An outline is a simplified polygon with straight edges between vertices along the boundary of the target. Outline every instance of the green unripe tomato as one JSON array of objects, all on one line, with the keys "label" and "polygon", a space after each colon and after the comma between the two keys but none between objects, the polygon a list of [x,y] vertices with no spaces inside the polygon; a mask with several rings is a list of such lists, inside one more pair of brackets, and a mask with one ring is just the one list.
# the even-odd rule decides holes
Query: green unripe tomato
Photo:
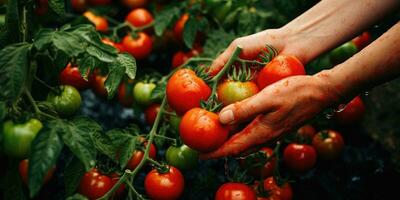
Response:
[{"label": "green unripe tomato", "polygon": [[330,60],[332,64],[336,65],[343,62],[358,52],[358,50],[356,46],[353,42],[347,42],[342,45],[336,48],[330,52]]},{"label": "green unripe tomato", "polygon": [[77,112],[80,107],[81,103],[81,97],[79,91],[72,86],[66,85],[62,85],[61,87],[60,85],[61,93],[58,95],[53,93],[49,93],[47,100],[49,102],[53,105],[57,112],[58,113],[62,116],[69,116]]},{"label": "green unripe tomato", "polygon": [[38,132],[42,129],[43,125],[39,120],[33,118],[28,121],[24,123],[20,124],[16,124],[11,121],[6,121],[3,125],[3,146],[5,154],[11,157],[20,158],[25,158],[28,156],[31,146],[31,144]]},{"label": "green unripe tomato", "polygon": [[171,115],[169,121],[172,128],[179,133],[179,126],[181,121],[181,117],[173,115]]},{"label": "green unripe tomato", "polygon": [[167,163],[178,168],[182,170],[187,170],[192,169],[196,167],[198,162],[198,152],[192,149],[185,145],[183,145],[179,147],[171,146],[167,149],[166,155],[166,159]]},{"label": "green unripe tomato", "polygon": [[134,86],[133,91],[134,98],[136,101],[137,102],[142,105],[149,105],[151,102],[151,98],[152,92],[156,86],[154,83],[149,83],[139,82]]}]

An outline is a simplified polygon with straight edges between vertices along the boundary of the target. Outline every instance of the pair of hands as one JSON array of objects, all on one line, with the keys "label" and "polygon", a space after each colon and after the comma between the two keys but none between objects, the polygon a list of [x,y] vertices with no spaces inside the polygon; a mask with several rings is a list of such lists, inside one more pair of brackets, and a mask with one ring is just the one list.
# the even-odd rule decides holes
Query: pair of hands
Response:
[{"label": "pair of hands", "polygon": [[[265,88],[257,94],[243,101],[232,104],[223,108],[219,114],[220,123],[232,125],[253,119],[243,130],[233,136],[218,149],[212,152],[201,155],[201,159],[209,159],[236,155],[250,148],[267,142],[301,125],[307,120],[315,116],[325,108],[338,101],[341,98],[336,89],[331,87],[329,72],[322,72],[313,76],[295,76],[284,79],[273,84]],[[228,60],[236,47],[240,46],[243,50],[240,57],[248,59],[255,58],[265,45],[264,41],[278,49],[281,54],[293,55],[303,61],[299,52],[306,53],[284,43],[286,40],[283,34],[279,34],[277,30],[268,30],[259,33],[236,39],[230,45],[213,63],[211,67],[212,71],[219,71]]]}]

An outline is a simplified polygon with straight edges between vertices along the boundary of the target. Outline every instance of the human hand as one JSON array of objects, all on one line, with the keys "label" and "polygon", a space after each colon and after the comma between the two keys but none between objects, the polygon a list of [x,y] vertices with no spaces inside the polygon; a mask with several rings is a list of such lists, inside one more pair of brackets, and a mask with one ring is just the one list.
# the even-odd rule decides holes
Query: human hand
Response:
[{"label": "human hand", "polygon": [[325,72],[312,76],[293,76],[277,82],[265,88],[256,95],[237,103],[232,104],[222,109],[219,115],[221,124],[237,124],[246,120],[255,118],[245,129],[234,135],[218,149],[212,152],[201,155],[201,159],[209,159],[236,155],[250,148],[267,142],[299,126],[308,119],[312,118],[325,108],[332,105],[340,100],[340,96],[334,87],[332,87],[325,73]]}]

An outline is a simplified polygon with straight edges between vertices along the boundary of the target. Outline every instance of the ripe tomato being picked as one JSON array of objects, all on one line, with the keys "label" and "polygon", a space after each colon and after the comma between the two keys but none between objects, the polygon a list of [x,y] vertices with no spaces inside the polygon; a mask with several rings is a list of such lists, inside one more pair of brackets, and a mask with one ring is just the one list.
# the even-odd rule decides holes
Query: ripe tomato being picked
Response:
[{"label": "ripe tomato being picked", "polygon": [[126,107],[130,107],[132,106],[134,101],[133,92],[134,84],[132,79],[128,79],[128,80],[121,82],[120,86],[119,84],[118,92],[117,96],[119,101],[122,105]]},{"label": "ripe tomato being picked", "polygon": [[64,116],[70,116],[77,112],[79,110],[81,103],[81,97],[79,91],[73,87],[68,85],[64,85],[60,86],[60,94],[56,94],[52,92],[47,96],[47,101],[52,104],[59,115]]},{"label": "ripe tomato being picked", "polygon": [[81,74],[78,68],[78,67],[73,66],[70,64],[68,64],[60,74],[59,80],[62,85],[70,85],[74,87],[79,90],[81,90],[85,89],[89,87],[89,82],[82,78]]},{"label": "ripe tomato being picked", "polygon": [[[262,188],[267,194],[267,196],[265,197],[258,197],[258,199],[256,200],[291,200],[293,196],[293,192],[291,187],[289,183],[287,182],[286,181],[283,185],[279,185],[273,177],[267,177],[263,182],[263,188]],[[257,183],[256,186],[257,188]]]},{"label": "ripe tomato being picked", "polygon": [[312,144],[317,152],[318,156],[323,159],[327,160],[331,160],[337,158],[340,154],[343,149],[344,145],[344,142],[342,137],[340,133],[336,131],[332,130],[322,130],[324,131],[320,131],[317,135],[315,135],[313,139]]},{"label": "ripe tomato being picked", "polygon": [[229,132],[229,129],[220,123],[218,115],[216,114],[200,108],[194,108],[185,113],[180,124],[180,136],[182,140],[186,145],[195,150],[202,152],[209,152],[215,150],[223,144],[227,140]]},{"label": "ripe tomato being picked", "polygon": [[43,125],[39,120],[32,118],[26,122],[18,124],[11,121],[7,121],[3,123],[3,130],[1,134],[3,134],[2,138],[3,150],[5,154],[11,157],[18,158],[25,158],[28,156],[31,146],[32,142],[40,130],[42,129]]},{"label": "ripe tomato being picked", "polygon": [[133,38],[130,33],[124,37],[122,41],[122,45],[124,46],[125,51],[129,53],[134,57],[137,59],[143,59],[147,57],[151,52],[153,44],[151,37],[147,35],[147,34],[143,32],[139,32],[136,38]]},{"label": "ripe tomato being picked", "polygon": [[294,171],[301,172],[303,172],[310,169],[315,165],[317,156],[314,147],[310,145],[302,144],[291,143],[285,148],[283,158],[288,167]]},{"label": "ripe tomato being picked", "polygon": [[[29,160],[27,159],[23,159],[25,160],[20,161],[19,166],[19,173],[24,183],[28,186],[28,177],[29,173],[28,169],[29,165]],[[53,167],[49,169],[43,180],[43,183],[46,184],[52,177],[54,173],[55,169],[55,167]]]},{"label": "ripe tomato being picked", "polygon": [[121,0],[123,4],[124,5],[130,8],[136,8],[143,7],[147,4],[147,0]]},{"label": "ripe tomato being picked", "polygon": [[335,119],[339,124],[344,125],[348,125],[353,124],[358,122],[363,118],[365,111],[365,106],[362,100],[359,96],[357,96],[351,101],[347,104],[343,110],[335,114]]},{"label": "ripe tomato being picked", "polygon": [[181,195],[184,189],[184,178],[180,171],[176,168],[172,166],[166,166],[170,168],[164,173],[159,172],[155,168],[146,175],[144,184],[146,192],[150,199],[157,200],[171,200],[178,199]]},{"label": "ripe tomato being picked", "polygon": [[207,100],[211,94],[211,90],[207,84],[203,80],[197,76],[193,70],[187,69],[180,69],[174,73],[168,81],[166,89],[166,93],[169,105],[180,115],[184,114],[184,113],[192,108],[200,107],[201,100]]},{"label": "ripe tomato being picked", "polygon": [[151,13],[147,10],[143,8],[138,8],[133,10],[127,15],[125,20],[131,24],[136,27],[140,27],[148,25],[153,22],[153,17]]},{"label": "ripe tomato being picked", "polygon": [[91,75],[90,79],[90,83],[92,88],[96,94],[102,97],[106,97],[108,93],[106,89],[105,88],[105,82],[107,78],[107,76],[102,76],[98,70],[94,70],[96,71]]},{"label": "ripe tomato being picked", "polygon": [[108,22],[106,18],[99,16],[98,16],[93,13],[89,11],[86,11],[83,15],[91,22],[95,25],[96,29],[97,30],[101,32],[107,32],[108,28]]},{"label": "ripe tomato being picked", "polygon": [[107,176],[102,174],[96,169],[93,169],[88,172],[87,171],[81,179],[78,189],[79,193],[87,197],[91,200],[97,199],[101,197],[107,193],[113,186],[114,184],[111,178]]},{"label": "ripe tomato being picked", "polygon": [[244,82],[238,81],[233,81],[230,80],[226,81],[222,82],[224,83],[219,84],[217,89],[218,99],[222,102],[224,106],[243,100],[256,94],[260,91],[259,90],[257,86],[254,82],[248,81]]},{"label": "ripe tomato being picked", "polygon": [[282,55],[278,55],[267,64],[259,73],[257,79],[257,84],[260,90],[271,84],[288,77],[298,75],[305,75],[306,73],[303,64],[296,57],[292,56]]},{"label": "ripe tomato being picked", "polygon": [[[140,163],[143,158],[144,154],[144,151],[138,149],[133,151],[131,159],[130,159],[127,164],[127,168],[134,170]],[[149,153],[149,157],[153,159],[156,159],[156,155],[157,151],[155,145],[151,143]],[[143,142],[145,140],[142,138],[140,139],[143,143],[143,147],[145,147],[147,146],[147,142]]]},{"label": "ripe tomato being picked", "polygon": [[264,153],[265,157],[265,159],[258,158],[254,157],[247,157],[244,159],[240,160],[240,165],[248,170],[249,173],[254,176],[258,178],[263,178],[263,179],[272,175],[274,170],[276,166],[276,158],[270,156],[273,156],[273,149],[267,147],[263,147],[258,151]]},{"label": "ripe tomato being picked", "polygon": [[133,91],[134,98],[139,104],[144,105],[149,105],[151,102],[151,96],[152,92],[156,86],[154,83],[151,83],[139,82],[134,86]]},{"label": "ripe tomato being picked", "polygon": [[187,170],[195,168],[198,162],[199,156],[198,157],[198,152],[192,149],[186,145],[183,145],[179,147],[171,146],[167,149],[166,156],[166,160],[168,164],[182,170]]},{"label": "ripe tomato being picked", "polygon": [[256,194],[251,187],[247,186],[246,184],[240,183],[228,182],[230,183],[225,183],[219,187],[217,191],[215,196],[215,200],[256,200]]}]

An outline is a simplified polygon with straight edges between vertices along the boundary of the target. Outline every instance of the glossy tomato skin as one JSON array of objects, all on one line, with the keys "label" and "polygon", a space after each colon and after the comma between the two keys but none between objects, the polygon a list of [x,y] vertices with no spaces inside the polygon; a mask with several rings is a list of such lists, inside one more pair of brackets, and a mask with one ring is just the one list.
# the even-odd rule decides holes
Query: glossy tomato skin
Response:
[{"label": "glossy tomato skin", "polygon": [[134,84],[132,79],[128,79],[128,80],[121,82],[121,84],[119,85],[117,97],[119,102],[125,107],[130,107],[132,106],[134,101],[133,92]]},{"label": "glossy tomato skin", "polygon": [[304,144],[300,144],[292,143],[285,148],[283,157],[285,162],[290,169],[297,172],[303,172],[310,169],[315,165],[317,156],[316,152],[313,146]]},{"label": "glossy tomato skin", "polygon": [[116,43],[107,38],[103,38],[102,41],[104,43],[108,45],[112,46],[118,50],[120,52],[124,52],[125,50],[122,44],[118,43]]},{"label": "glossy tomato skin", "polygon": [[[29,160],[27,159],[23,159],[25,160],[21,160],[19,164],[19,173],[22,179],[22,180],[27,187],[28,185],[28,180],[29,170],[28,172],[29,166]],[[53,168],[49,169],[47,173],[44,178],[43,183],[46,184],[52,177],[54,173],[55,169],[55,167],[51,167]]]},{"label": "glossy tomato skin", "polygon": [[185,24],[189,18],[189,14],[185,13],[187,14],[183,14],[178,20],[175,24],[173,30],[175,39],[179,41],[183,41],[183,32]]},{"label": "glossy tomato skin", "polygon": [[[253,158],[247,158],[240,160],[240,162],[241,166],[246,168],[250,174],[258,178],[263,178],[263,179],[272,175],[274,170],[276,166],[276,162],[277,162],[275,157],[269,158],[274,155],[273,154],[273,149],[266,147],[262,147],[259,151],[265,154],[267,160],[269,161],[262,163],[259,159]],[[261,164],[263,166],[258,166]]]},{"label": "glossy tomato skin", "polygon": [[267,177],[263,182],[263,189],[267,192],[269,196],[267,197],[258,197],[258,199],[256,200],[291,200],[293,197],[293,191],[291,185],[287,182],[282,185],[278,185],[274,177]]},{"label": "glossy tomato skin", "polygon": [[127,15],[125,20],[131,24],[136,27],[140,27],[148,25],[153,22],[153,17],[151,13],[146,9],[142,8],[138,8],[133,10]]},{"label": "glossy tomato skin", "polygon": [[226,106],[233,103],[241,101],[258,93],[259,91],[258,86],[254,82],[248,81],[244,82],[236,81],[230,81],[228,80],[218,85],[217,91],[218,99],[222,102],[224,106]]},{"label": "glossy tomato skin", "polygon": [[260,90],[271,84],[288,77],[298,75],[305,75],[306,73],[303,64],[297,58],[293,56],[283,55],[278,55],[265,66],[259,73],[257,79],[257,84]]},{"label": "glossy tomato skin", "polygon": [[134,8],[145,7],[146,3],[147,5],[147,0],[121,0],[122,4],[130,8]]},{"label": "glossy tomato skin", "polygon": [[83,15],[91,22],[95,25],[96,30],[97,30],[104,33],[105,32],[107,32],[108,28],[108,22],[106,18],[99,16],[98,16],[93,13],[89,11],[86,11]]},{"label": "glossy tomato skin", "polygon": [[300,141],[301,140],[308,143],[309,142],[311,142],[314,136],[317,132],[313,126],[308,124],[304,125],[297,130],[297,136],[300,137]]},{"label": "glossy tomato skin", "polygon": [[40,130],[42,129],[43,125],[39,120],[33,118],[24,123],[18,124],[11,121],[7,121],[3,123],[3,132],[2,130],[3,138],[2,140],[3,144],[3,150],[5,154],[11,157],[18,158],[25,158],[28,156],[31,146],[32,142]]},{"label": "glossy tomato skin", "polygon": [[79,12],[84,12],[87,8],[87,0],[71,0],[71,6],[74,11]]},{"label": "glossy tomato skin", "polygon": [[202,152],[209,152],[215,150],[223,144],[227,140],[229,132],[228,128],[220,123],[218,115],[216,114],[200,108],[194,108],[185,113],[180,124],[180,136],[182,140],[186,145],[195,150]]},{"label": "glossy tomato skin", "polygon": [[150,106],[146,108],[145,113],[145,119],[147,124],[149,125],[153,125],[153,123],[154,123],[158,113],[160,110],[160,104],[154,104],[150,105]]},{"label": "glossy tomato skin", "polygon": [[207,100],[211,94],[211,90],[209,86],[200,78],[196,75],[194,71],[189,69],[179,69],[174,73],[168,81],[166,89],[166,93],[169,105],[180,115],[184,114],[187,111],[191,109],[196,107],[200,107],[201,100]]},{"label": "glossy tomato skin", "polygon": [[352,40],[352,41],[355,45],[359,51],[361,50],[368,45],[371,41],[371,36],[369,32],[363,32],[363,33]]},{"label": "glossy tomato skin", "polygon": [[78,189],[79,193],[87,197],[91,200],[97,199],[103,196],[104,195],[112,188],[113,184],[112,179],[109,177],[100,173],[97,169],[93,169],[88,172],[87,171],[81,179]]},{"label": "glossy tomato skin", "polygon": [[331,160],[335,159],[339,156],[343,149],[344,145],[344,141],[340,133],[336,131],[332,130],[323,130],[318,133],[318,134],[314,136],[312,143],[317,153],[319,158],[321,158],[325,160]]},{"label": "glossy tomato skin", "polygon": [[106,97],[108,93],[105,87],[105,82],[107,78],[107,76],[105,76],[101,75],[98,71],[94,70],[96,71],[91,75],[90,80],[90,84],[94,92],[101,97]]},{"label": "glossy tomato skin", "polygon": [[335,114],[335,120],[341,125],[350,125],[359,122],[363,117],[365,113],[365,105],[359,95],[352,100],[348,103],[342,111]]},{"label": "glossy tomato skin", "polygon": [[178,199],[181,195],[184,189],[184,178],[180,171],[176,168],[170,165],[168,172],[164,173],[159,173],[155,168],[146,175],[145,180],[144,186],[145,186],[146,193],[151,199],[156,200],[169,200]]},{"label": "glossy tomato skin", "polygon": [[52,91],[47,97],[47,101],[51,103],[54,107],[58,114],[62,116],[70,116],[77,112],[79,110],[81,103],[81,97],[79,91],[72,86],[67,85],[64,85],[60,86],[61,93],[59,95],[55,94]]},{"label": "glossy tomato skin", "polygon": [[215,200],[256,200],[256,193],[248,186],[242,183],[238,183],[228,182],[230,183],[225,183],[219,187],[217,191],[215,196]]},{"label": "glossy tomato skin", "polygon": [[70,64],[68,64],[63,70],[60,74],[59,80],[62,85],[70,85],[74,87],[79,90],[82,90],[88,88],[90,84],[89,83],[89,82],[82,78],[81,74],[78,68],[78,67],[73,66]]},{"label": "glossy tomato skin", "polygon": [[149,105],[151,102],[151,96],[152,92],[156,86],[154,83],[151,83],[139,82],[134,86],[133,90],[133,94],[135,101],[139,103],[141,105]]},{"label": "glossy tomato skin", "polygon": [[183,145],[178,147],[172,146],[171,146],[167,149],[166,156],[166,160],[169,165],[176,167],[181,170],[187,170],[195,168],[197,166],[199,157],[198,152],[192,149],[186,145]]},{"label": "glossy tomato skin", "polygon": [[336,48],[331,51],[329,55],[331,63],[334,65],[336,65],[343,62],[358,52],[358,50],[355,44],[350,41],[351,42],[347,42]]},{"label": "glossy tomato skin", "polygon": [[111,3],[113,1],[111,0],[88,0],[90,4],[95,6],[102,5],[106,5]]},{"label": "glossy tomato skin", "polygon": [[129,34],[124,37],[122,41],[122,45],[124,46],[125,51],[129,53],[137,59],[143,59],[147,57],[151,52],[153,44],[151,37],[147,35],[147,34],[143,32],[139,32],[137,38],[134,38]]},{"label": "glossy tomato skin", "polygon": [[[133,170],[138,166],[143,158],[144,154],[145,153],[141,150],[134,150],[134,151],[131,158],[128,162],[127,164],[127,168]],[[149,152],[149,157],[153,159],[156,159],[156,155],[157,151],[155,145],[153,144],[151,144]],[[143,144],[144,148],[147,144],[147,142],[144,142]]]},{"label": "glossy tomato skin", "polygon": [[182,51],[180,51],[176,52],[173,56],[172,61],[172,68],[176,68],[183,64],[190,58],[186,53]]}]

